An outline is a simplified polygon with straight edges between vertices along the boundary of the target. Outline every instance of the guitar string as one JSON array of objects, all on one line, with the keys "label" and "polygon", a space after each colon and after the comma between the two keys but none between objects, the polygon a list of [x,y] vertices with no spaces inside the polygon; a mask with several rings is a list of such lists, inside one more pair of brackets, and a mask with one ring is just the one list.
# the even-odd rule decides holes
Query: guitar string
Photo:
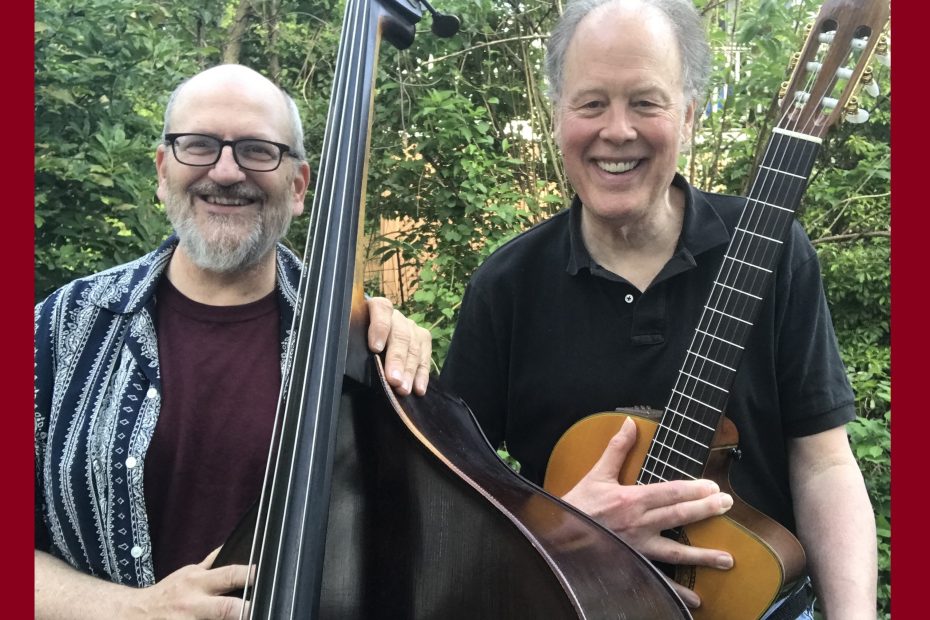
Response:
[{"label": "guitar string", "polygon": [[[660,448],[656,450],[650,449],[650,454],[662,463],[662,473],[648,471],[661,479],[692,477],[687,471],[687,461],[695,462],[706,459],[707,448],[717,424],[705,424],[712,417],[716,422],[723,410],[711,415],[695,416],[694,411],[706,411],[705,407],[714,408],[710,402],[722,404],[727,400],[719,395],[722,387],[728,384],[732,370],[708,363],[698,352],[724,349],[724,359],[717,358],[721,363],[740,358],[741,351],[726,343],[736,341],[736,332],[747,329],[721,314],[704,309],[700,320],[682,371],[679,376],[656,435]],[[747,230],[770,230],[786,224],[790,227],[793,216],[766,204],[773,204],[773,195],[780,195],[792,181],[789,176],[759,169],[738,226]],[[731,260],[722,264],[707,307],[715,309],[732,308],[735,316],[745,315],[745,308],[762,302],[754,298],[748,298],[744,292],[762,290],[758,282],[769,277],[757,269]],[[749,234],[736,231],[726,256],[742,256],[747,263],[759,265],[759,252],[765,253],[770,241],[753,242]],[[773,134],[762,162],[769,162],[772,148],[782,161],[772,167],[782,171],[784,160],[798,150],[803,151],[807,144],[800,144],[798,149],[792,149],[798,139],[789,139],[787,148],[781,147],[786,137]],[[707,437],[698,446],[686,437]],[[720,330],[720,324],[732,324],[731,330]],[[817,76],[809,75],[808,91]],[[668,427],[668,419],[677,422],[676,427]],[[747,252],[746,246],[755,251],[751,257]],[[728,368],[736,368],[736,363],[731,361]],[[738,285],[730,289],[726,282]],[[676,468],[669,460],[683,466]],[[787,112],[778,124],[783,125]],[[744,281],[748,286],[737,286]],[[669,457],[661,458],[663,453]]]}]

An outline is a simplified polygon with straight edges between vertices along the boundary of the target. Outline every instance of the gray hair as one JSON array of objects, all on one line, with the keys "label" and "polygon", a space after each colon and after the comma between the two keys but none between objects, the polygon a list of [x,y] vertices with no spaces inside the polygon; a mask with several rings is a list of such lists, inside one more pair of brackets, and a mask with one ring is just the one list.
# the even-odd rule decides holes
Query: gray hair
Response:
[{"label": "gray hair", "polygon": [[[711,54],[703,23],[691,0],[636,0],[645,5],[659,10],[667,19],[675,33],[682,65],[682,79],[686,100],[696,100],[702,95],[708,83],[711,67]],[[622,0],[570,0],[550,35],[547,47],[546,67],[549,84],[548,94],[554,105],[559,103],[563,87],[565,59],[569,45],[580,22],[592,11],[606,4]]]},{"label": "gray hair", "polygon": [[[278,90],[284,98],[288,109],[289,122],[293,141],[291,152],[302,161],[306,160],[306,153],[304,145],[304,137],[302,123],[299,110],[293,98],[278,85]],[[161,140],[164,141],[166,135],[169,131],[169,122],[177,99],[180,93],[187,84],[199,74],[197,74],[182,81],[172,92],[168,100],[165,111]]]}]

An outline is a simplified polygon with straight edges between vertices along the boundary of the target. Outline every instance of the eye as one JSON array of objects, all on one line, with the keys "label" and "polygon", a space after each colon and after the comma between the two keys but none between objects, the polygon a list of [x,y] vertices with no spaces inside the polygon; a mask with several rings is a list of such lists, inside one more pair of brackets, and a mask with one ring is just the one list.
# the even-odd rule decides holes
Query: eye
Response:
[{"label": "eye", "polygon": [[186,136],[183,140],[179,140],[179,146],[186,152],[197,154],[207,153],[215,151],[217,147],[217,142],[209,137],[193,136]]},{"label": "eye", "polygon": [[278,157],[278,148],[273,144],[261,141],[244,141],[239,143],[239,155],[256,160],[270,160]]}]

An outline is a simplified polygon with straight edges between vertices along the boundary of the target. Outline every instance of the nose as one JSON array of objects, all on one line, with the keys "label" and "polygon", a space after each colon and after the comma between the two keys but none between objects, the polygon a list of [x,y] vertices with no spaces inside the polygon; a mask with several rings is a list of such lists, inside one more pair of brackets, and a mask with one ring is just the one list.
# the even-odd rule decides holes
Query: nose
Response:
[{"label": "nose", "polygon": [[231,185],[244,180],[246,176],[244,171],[241,170],[235,160],[232,147],[229,144],[222,147],[219,159],[209,171],[209,177],[215,182],[221,185]]},{"label": "nose", "polygon": [[615,143],[621,143],[634,140],[637,134],[634,124],[634,119],[630,111],[620,104],[613,104],[603,116],[604,123],[598,135],[604,140]]}]

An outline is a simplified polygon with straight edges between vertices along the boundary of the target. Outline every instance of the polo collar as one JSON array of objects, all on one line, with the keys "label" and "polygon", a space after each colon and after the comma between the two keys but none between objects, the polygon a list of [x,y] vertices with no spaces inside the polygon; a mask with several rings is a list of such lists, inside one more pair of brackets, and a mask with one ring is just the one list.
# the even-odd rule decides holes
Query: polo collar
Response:
[{"label": "polo collar", "polygon": [[[680,174],[676,173],[671,184],[682,189],[685,197],[685,208],[681,234],[678,241],[676,252],[662,270],[655,280],[664,279],[696,266],[695,257],[711,249],[730,242],[730,235],[723,220],[701,191],[690,185]],[[572,202],[569,215],[569,253],[566,271],[569,275],[576,275],[582,269],[586,268],[591,273],[606,272],[595,263],[584,243],[581,232],[581,217],[583,206],[580,198],[576,195]]]}]

